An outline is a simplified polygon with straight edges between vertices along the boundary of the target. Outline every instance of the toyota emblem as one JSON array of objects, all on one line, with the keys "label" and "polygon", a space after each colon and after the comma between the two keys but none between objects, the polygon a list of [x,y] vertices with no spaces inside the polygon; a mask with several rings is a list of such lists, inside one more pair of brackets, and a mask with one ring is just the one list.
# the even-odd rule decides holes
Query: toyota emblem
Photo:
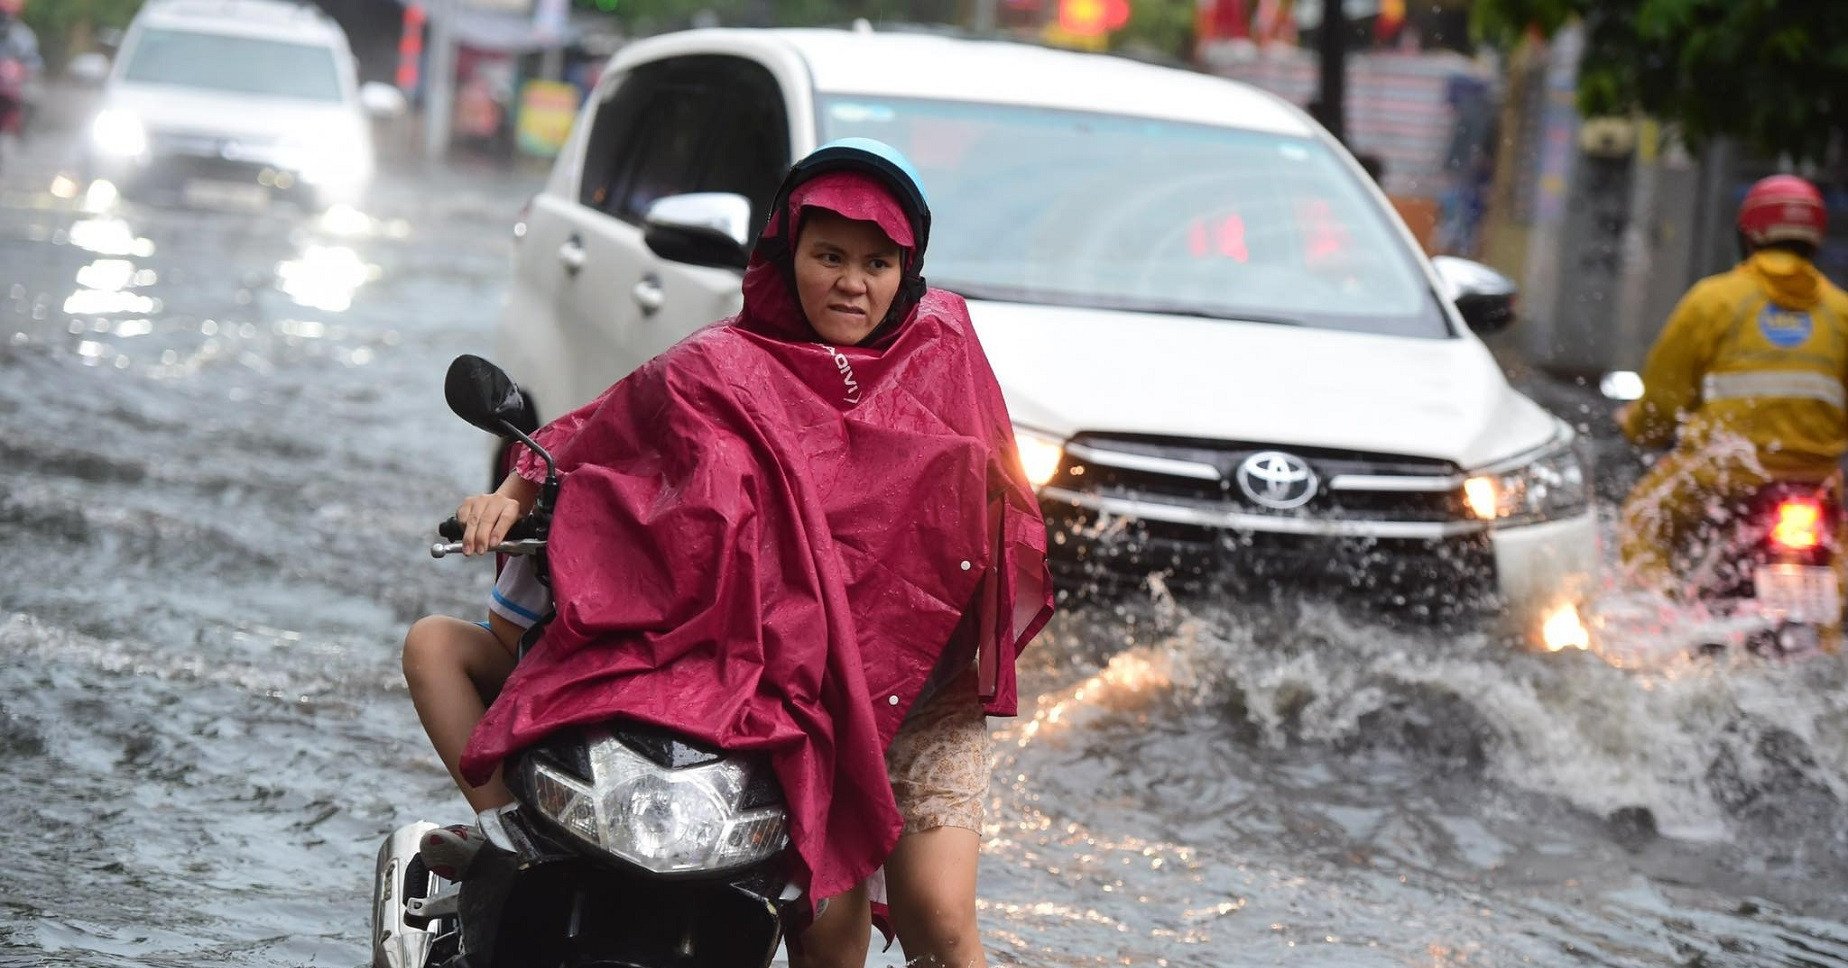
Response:
[{"label": "toyota emblem", "polygon": [[1242,492],[1250,499],[1261,506],[1278,510],[1289,510],[1301,507],[1310,501],[1316,493],[1318,480],[1308,463],[1300,458],[1280,451],[1263,451],[1246,458],[1237,468],[1235,479]]}]

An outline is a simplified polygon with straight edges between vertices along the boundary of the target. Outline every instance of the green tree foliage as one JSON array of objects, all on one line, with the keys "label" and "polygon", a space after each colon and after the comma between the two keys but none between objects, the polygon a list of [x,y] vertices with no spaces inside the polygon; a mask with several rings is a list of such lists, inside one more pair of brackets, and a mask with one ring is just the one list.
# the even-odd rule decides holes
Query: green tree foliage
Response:
[{"label": "green tree foliage", "polygon": [[27,0],[22,17],[37,35],[47,61],[54,66],[60,66],[72,55],[90,47],[99,28],[124,28],[141,5],[142,0]]},{"label": "green tree foliage", "polygon": [[[1134,0],[1131,5],[1131,16],[1125,27],[1111,38],[1114,49],[1127,52],[1149,51],[1184,61],[1191,61],[1195,36],[1196,5],[1194,0]],[[1256,8],[1255,0],[1249,6]]]},{"label": "green tree foliage", "polygon": [[1587,44],[1580,72],[1578,98],[1581,113],[1591,115],[1641,112],[1678,125],[1687,139],[1697,144],[1715,136],[1735,137],[1764,153],[1818,161],[1824,156],[1833,137],[1848,131],[1848,7],[1839,0],[1476,0],[1475,29],[1486,39],[1511,44],[1530,28],[1549,36],[1576,18],[1584,23]]}]

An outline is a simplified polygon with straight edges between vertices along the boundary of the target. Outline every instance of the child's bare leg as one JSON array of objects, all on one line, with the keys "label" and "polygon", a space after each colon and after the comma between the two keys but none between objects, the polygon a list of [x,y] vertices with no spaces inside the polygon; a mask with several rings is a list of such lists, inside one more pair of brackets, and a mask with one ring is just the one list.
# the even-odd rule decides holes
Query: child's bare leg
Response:
[{"label": "child's bare leg", "polygon": [[908,963],[919,968],[983,968],[987,965],[978,930],[975,904],[980,840],[976,831],[959,827],[944,826],[902,836],[885,866],[891,919]]},{"label": "child's bare leg", "polygon": [[513,798],[498,772],[481,786],[470,786],[459,773],[459,759],[474,728],[514,667],[514,659],[495,634],[473,623],[444,616],[428,616],[415,623],[406,635],[403,656],[403,671],[417,713],[437,753],[475,812],[511,803]]},{"label": "child's bare leg", "polygon": [[822,914],[802,933],[794,946],[801,948],[801,954],[791,953],[790,964],[793,968],[859,968],[865,964],[870,944],[871,920],[866,886],[862,885],[831,899]]}]

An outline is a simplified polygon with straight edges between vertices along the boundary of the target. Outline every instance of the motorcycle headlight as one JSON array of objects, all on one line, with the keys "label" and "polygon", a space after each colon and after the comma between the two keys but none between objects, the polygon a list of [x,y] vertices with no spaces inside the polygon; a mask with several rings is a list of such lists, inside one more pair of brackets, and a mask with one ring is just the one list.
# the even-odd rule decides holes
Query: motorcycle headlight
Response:
[{"label": "motorcycle headlight", "polygon": [[92,142],[98,150],[106,154],[125,157],[136,157],[146,153],[149,145],[146,128],[140,120],[130,113],[115,109],[106,109],[98,113],[91,125],[90,133]]},{"label": "motorcycle headlight", "polygon": [[717,872],[747,866],[773,856],[787,844],[787,811],[779,805],[745,810],[742,805],[750,776],[744,765],[731,759],[684,769],[663,768],[609,736],[597,739],[589,749],[593,780],[588,784],[542,762],[530,761],[533,806],[577,838],[655,873]]},{"label": "motorcycle headlight", "polygon": [[1034,488],[1042,487],[1055,476],[1063,458],[1063,441],[1053,436],[1025,428],[1016,426],[1014,430],[1016,445],[1025,475]]},{"label": "motorcycle headlight", "polygon": [[1501,523],[1547,520],[1570,516],[1582,512],[1589,506],[1590,496],[1585,468],[1574,446],[1574,439],[1569,429],[1562,428],[1560,434],[1543,448],[1474,472],[1464,482],[1464,500],[1470,511],[1479,519]]}]

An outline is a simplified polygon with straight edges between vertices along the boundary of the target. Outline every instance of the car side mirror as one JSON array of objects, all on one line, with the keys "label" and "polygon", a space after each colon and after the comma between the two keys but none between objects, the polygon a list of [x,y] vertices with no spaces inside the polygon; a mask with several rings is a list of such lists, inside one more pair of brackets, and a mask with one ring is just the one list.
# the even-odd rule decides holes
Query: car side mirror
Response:
[{"label": "car side mirror", "polygon": [[1516,317],[1515,306],[1518,287],[1512,279],[1481,263],[1452,256],[1435,256],[1432,262],[1450,298],[1471,330],[1479,334],[1488,334],[1500,331],[1513,323]]},{"label": "car side mirror", "polygon": [[500,437],[515,437],[520,432],[530,431],[534,422],[525,396],[507,374],[494,364],[478,356],[465,354],[455,358],[447,371],[444,388],[446,402],[455,414],[473,426]]},{"label": "car side mirror", "polygon": [[408,109],[406,98],[397,87],[375,81],[362,84],[358,93],[360,104],[369,116],[378,119],[393,119],[404,115]]},{"label": "car side mirror", "polygon": [[719,192],[702,192],[663,197],[650,205],[644,217],[644,242],[657,256],[670,261],[709,267],[741,269],[748,263],[751,215],[751,204],[743,195]]},{"label": "car side mirror", "polygon": [[98,87],[104,83],[110,71],[110,61],[107,55],[92,51],[78,54],[71,58],[66,67],[66,74],[74,83],[86,87]]}]

